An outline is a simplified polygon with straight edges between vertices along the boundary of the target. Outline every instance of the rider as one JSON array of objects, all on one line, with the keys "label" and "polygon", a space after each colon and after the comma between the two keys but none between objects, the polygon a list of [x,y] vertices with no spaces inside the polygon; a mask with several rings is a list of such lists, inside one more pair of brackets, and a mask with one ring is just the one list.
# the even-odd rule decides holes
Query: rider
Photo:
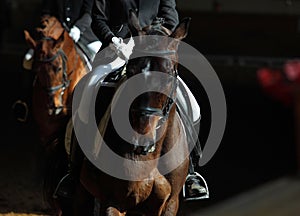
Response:
[{"label": "rider", "polygon": [[[43,0],[41,16],[50,15],[54,16],[60,20],[63,25],[69,32],[70,36],[74,41],[82,50],[85,54],[88,61],[91,62],[93,61],[96,54],[100,49],[102,44],[92,31],[91,26],[92,19],[91,14],[92,7],[94,2],[93,0]],[[18,119],[22,121],[26,121],[28,110],[27,103],[22,100],[17,100],[14,105],[14,109]],[[31,70],[33,57],[34,54],[33,49],[29,49],[25,55],[23,61],[23,66],[24,70]]]},{"label": "rider", "polygon": [[52,15],[58,18],[69,31],[69,34],[75,43],[82,42],[86,47],[89,53],[85,53],[89,58],[92,62],[96,54],[99,51],[102,44],[92,31],[91,26],[92,19],[91,14],[92,7],[94,2],[93,0],[44,0],[42,12],[43,15],[47,14]]},{"label": "rider", "polygon": [[[137,0],[95,0],[94,6],[92,12],[92,16],[93,20],[91,26],[94,32],[102,43],[104,48],[112,44],[121,59],[125,54],[118,48],[123,47],[122,42],[122,38],[126,38],[129,34],[129,29],[127,25],[127,21],[129,16],[129,10],[132,9],[137,13],[141,27],[147,26],[158,19],[159,20],[163,20],[163,26],[172,31],[173,31],[179,22],[178,17],[178,13],[176,9],[176,0],[143,0],[145,1]],[[195,199],[194,200],[207,197],[208,193],[205,181],[199,174],[195,172],[193,163],[193,159],[190,164],[189,174],[185,183],[185,200]],[[199,112],[198,123],[200,119],[200,110]],[[187,87],[183,82],[183,86]],[[190,89],[185,89],[189,92]],[[194,100],[194,97],[191,95]]]}]

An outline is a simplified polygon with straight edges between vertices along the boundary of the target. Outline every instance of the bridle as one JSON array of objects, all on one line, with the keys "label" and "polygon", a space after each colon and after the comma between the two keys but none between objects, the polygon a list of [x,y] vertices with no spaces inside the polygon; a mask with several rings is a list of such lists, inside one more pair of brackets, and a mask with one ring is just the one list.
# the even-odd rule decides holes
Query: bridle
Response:
[{"label": "bridle", "polygon": [[[60,48],[53,56],[46,58],[40,58],[42,59],[36,58],[35,60],[36,62],[43,63],[50,63],[54,61],[56,59],[60,57],[62,61],[62,79],[61,84],[55,86],[47,87],[43,87],[43,88],[47,93],[50,99],[57,91],[61,90],[60,97],[61,104],[63,104],[62,101],[62,95],[63,97],[65,91],[68,87],[70,83],[70,80],[68,79],[67,68],[67,57],[64,51]],[[62,106],[58,107],[50,107],[49,112],[50,116],[55,111],[64,107]],[[49,37],[42,37],[44,38],[40,39],[41,41],[46,40],[54,40],[53,38]],[[36,73],[36,77],[35,80],[39,80],[37,78],[38,75]]]},{"label": "bridle", "polygon": [[[149,116],[147,117],[154,116],[158,116],[159,119],[155,128],[157,131],[166,122],[169,116],[171,109],[176,102],[176,90],[178,85],[178,81],[177,76],[178,76],[177,65],[173,65],[173,67],[170,71],[166,71],[168,76],[167,84],[171,84],[169,91],[166,96],[167,96],[161,107],[162,108],[153,107],[149,105],[140,105],[137,107],[131,107],[131,111],[139,116]],[[142,52],[146,56],[166,57],[170,55],[174,55],[176,51],[170,50],[165,50],[155,51],[151,50],[151,51],[143,49],[144,50],[134,50],[137,52]],[[156,144],[157,143],[153,142],[149,145],[143,146],[134,146],[134,150],[137,154],[141,154],[145,155],[152,152],[156,150]],[[150,72],[153,73],[158,73],[156,72]]]},{"label": "bridle", "polygon": [[[176,66],[174,66],[172,70],[168,74],[172,80],[170,93],[169,94],[162,108],[148,107],[138,107],[131,110],[135,112],[145,116],[150,115],[158,116],[161,117],[161,121],[164,122],[168,117],[171,109],[173,105],[176,101],[176,99],[175,95],[178,84],[178,78],[177,80],[178,72]],[[175,54],[175,50],[161,50],[157,51],[151,50],[151,51],[143,49],[139,50],[140,49],[136,49],[135,51],[144,55],[155,56],[160,57],[164,57]]]}]

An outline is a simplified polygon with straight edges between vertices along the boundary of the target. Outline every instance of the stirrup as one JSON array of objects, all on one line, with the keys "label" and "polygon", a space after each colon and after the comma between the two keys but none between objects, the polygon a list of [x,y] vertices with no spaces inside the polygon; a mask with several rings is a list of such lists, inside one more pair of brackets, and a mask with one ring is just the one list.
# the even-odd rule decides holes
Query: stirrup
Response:
[{"label": "stirrup", "polygon": [[12,106],[12,109],[15,110],[15,109],[18,104],[22,106],[23,106],[25,114],[24,112],[24,115],[21,117],[17,117],[17,120],[21,122],[26,122],[28,116],[28,112],[29,112],[28,106],[24,101],[18,100],[17,101],[16,100]]},{"label": "stirrup", "polygon": [[[195,175],[201,179],[203,181],[205,189],[206,189],[206,193],[204,195],[196,197],[186,197],[185,184],[183,186],[183,195],[184,201],[197,200],[205,199],[209,198],[209,192],[207,184],[205,180],[199,173],[195,172],[192,174]],[[186,180],[191,176],[193,175],[189,174],[188,174],[186,178]]]},{"label": "stirrup", "polygon": [[72,177],[70,173],[69,173],[62,177],[62,178],[59,182],[52,196],[55,200],[56,199],[59,197],[69,198],[69,199],[73,197],[73,192],[67,191],[71,189],[69,188],[75,185],[70,185],[71,183],[71,179]]}]

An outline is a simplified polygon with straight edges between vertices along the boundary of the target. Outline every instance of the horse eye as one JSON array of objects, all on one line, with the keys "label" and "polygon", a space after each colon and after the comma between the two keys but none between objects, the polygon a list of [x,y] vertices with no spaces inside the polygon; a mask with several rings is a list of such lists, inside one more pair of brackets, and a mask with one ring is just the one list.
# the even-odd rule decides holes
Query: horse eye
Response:
[{"label": "horse eye", "polygon": [[60,70],[61,72],[61,69],[63,68],[59,67],[56,69],[56,73],[58,73]]}]

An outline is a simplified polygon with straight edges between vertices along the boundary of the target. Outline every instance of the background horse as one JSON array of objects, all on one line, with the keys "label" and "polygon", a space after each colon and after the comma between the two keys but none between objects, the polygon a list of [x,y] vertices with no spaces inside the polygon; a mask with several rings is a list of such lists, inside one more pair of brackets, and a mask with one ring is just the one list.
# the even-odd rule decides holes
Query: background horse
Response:
[{"label": "background horse", "polygon": [[[143,37],[135,40],[136,44],[133,53],[140,52],[146,54],[142,57],[130,59],[126,67],[126,76],[128,81],[138,75],[142,75],[144,80],[128,87],[128,92],[134,92],[144,85],[149,85],[150,88],[156,87],[161,88],[163,93],[152,91],[145,92],[134,99],[129,109],[129,118],[126,111],[120,112],[124,107],[115,112],[127,116],[133,129],[127,142],[116,132],[111,115],[105,123],[105,116],[100,119],[99,130],[102,134],[104,123],[107,125],[103,138],[110,150],[106,149],[96,141],[90,156],[88,151],[84,152],[88,159],[83,161],[80,180],[82,184],[79,188],[75,205],[75,215],[88,215],[86,203],[79,203],[86,194],[85,201],[90,200],[89,194],[96,198],[100,204],[100,215],[112,216],[129,215],[146,215],[150,216],[169,215],[176,215],[179,208],[179,199],[188,171],[189,155],[187,140],[183,124],[176,110],[177,64],[177,51],[178,41],[186,37],[190,19],[184,19],[177,27],[173,33],[158,24],[141,29],[137,18],[133,12],[130,19],[130,28],[134,36],[150,35],[165,36],[161,38],[175,38],[172,42],[162,39],[153,41],[153,47],[143,47]],[[104,165],[109,165],[113,173],[108,173],[99,168],[96,163],[98,159],[102,161]],[[117,90],[118,97],[116,104],[128,95],[120,86]],[[97,101],[107,100],[107,95],[103,96],[99,90]],[[168,172],[163,173],[163,170],[173,166],[175,163],[175,168]],[[155,78],[157,73],[150,71],[158,71],[166,75]],[[164,156],[173,151],[166,161],[159,157]],[[111,149],[118,157],[107,154]],[[111,104],[112,110],[129,102],[115,106]],[[96,101],[96,116],[100,111]],[[87,144],[82,142],[81,146]],[[136,45],[141,42],[141,46]]]},{"label": "background horse", "polygon": [[45,16],[41,18],[41,26],[36,28],[35,37],[31,37],[28,31],[24,31],[26,40],[29,45],[34,51],[34,56],[32,70],[35,74],[35,79],[33,85],[32,107],[33,115],[37,127],[39,140],[45,149],[46,156],[45,181],[45,192],[49,202],[52,203],[52,195],[58,182],[66,172],[68,163],[68,159],[65,148],[64,143],[66,127],[71,115],[72,95],[75,87],[78,82],[89,70],[82,53],[76,46],[72,39],[59,21],[55,17]]}]

